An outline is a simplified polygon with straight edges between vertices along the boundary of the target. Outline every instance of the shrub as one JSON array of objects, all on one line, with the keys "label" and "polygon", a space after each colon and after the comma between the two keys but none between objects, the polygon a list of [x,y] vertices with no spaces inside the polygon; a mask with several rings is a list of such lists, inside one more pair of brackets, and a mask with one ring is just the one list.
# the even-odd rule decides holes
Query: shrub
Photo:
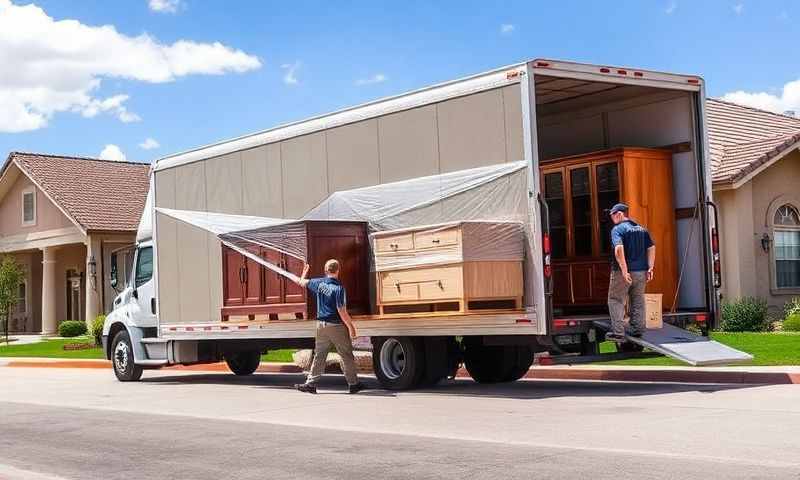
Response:
[{"label": "shrub", "polygon": [[800,311],[787,316],[783,323],[782,327],[783,331],[800,332]]},{"label": "shrub", "polygon": [[788,302],[784,306],[784,319],[795,314],[800,314],[800,297],[794,297]]},{"label": "shrub", "polygon": [[91,334],[94,338],[97,345],[101,345],[101,339],[103,327],[105,320],[106,316],[102,314],[96,317],[93,321],[91,327]]},{"label": "shrub", "polygon": [[769,320],[767,316],[767,305],[766,300],[752,297],[744,297],[732,303],[726,303],[722,305],[722,321],[720,326],[722,331],[731,332],[757,332],[769,330]]},{"label": "shrub", "polygon": [[65,337],[76,337],[87,333],[87,327],[85,322],[72,320],[68,320],[60,323],[58,330],[60,336]]}]

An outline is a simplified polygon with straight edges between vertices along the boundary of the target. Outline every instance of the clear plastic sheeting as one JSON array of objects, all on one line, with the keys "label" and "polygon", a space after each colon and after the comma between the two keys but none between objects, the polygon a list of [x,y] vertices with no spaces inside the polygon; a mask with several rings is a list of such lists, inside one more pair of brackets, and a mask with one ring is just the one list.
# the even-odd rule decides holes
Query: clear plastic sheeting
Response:
[{"label": "clear plastic sheeting", "polygon": [[[448,264],[469,261],[522,261],[524,257],[524,231],[523,224],[518,222],[491,222],[485,221],[473,222],[454,222],[443,224],[382,232],[371,235],[373,251],[377,241],[385,245],[388,239],[410,235],[415,238],[415,247],[410,251],[399,250],[394,252],[390,247],[387,252],[378,252],[374,258],[374,271],[384,271],[426,265]],[[426,248],[419,239],[437,239],[438,234],[454,232],[460,230],[461,242],[448,242],[444,245],[438,245],[434,248]]]},{"label": "clear plastic sheeting", "polygon": [[[448,263],[469,260],[526,260],[525,275],[534,270],[527,252],[531,251],[532,240],[528,204],[528,174],[526,162],[513,162],[343,191],[334,193],[300,219],[283,219],[157,208],[156,212],[176,219],[217,235],[224,244],[270,269],[290,278],[297,277],[255,254],[253,246],[269,248],[306,261],[306,235],[302,220],[347,221],[363,221],[368,223],[372,238],[384,231],[403,229],[446,229],[461,225],[466,228],[463,247],[426,256],[377,260],[372,269],[402,268],[429,262]],[[531,284],[526,280],[526,304],[532,304]]]}]

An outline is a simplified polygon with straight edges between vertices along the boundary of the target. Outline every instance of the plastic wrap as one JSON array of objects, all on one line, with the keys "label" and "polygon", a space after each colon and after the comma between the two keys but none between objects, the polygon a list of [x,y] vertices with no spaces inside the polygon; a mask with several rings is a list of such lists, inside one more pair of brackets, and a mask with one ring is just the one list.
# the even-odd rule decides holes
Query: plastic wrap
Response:
[{"label": "plastic wrap", "polygon": [[297,277],[251,252],[256,245],[279,251],[306,261],[305,230],[299,220],[364,221],[368,223],[372,238],[384,231],[403,229],[436,231],[461,225],[464,230],[463,247],[439,249],[434,253],[406,257],[402,255],[372,263],[374,269],[403,268],[424,263],[449,263],[468,260],[519,260],[525,257],[525,236],[530,234],[528,211],[527,162],[513,162],[343,191],[334,193],[300,219],[283,219],[157,208],[156,212],[166,215],[217,235],[223,243],[268,268],[290,278]]}]

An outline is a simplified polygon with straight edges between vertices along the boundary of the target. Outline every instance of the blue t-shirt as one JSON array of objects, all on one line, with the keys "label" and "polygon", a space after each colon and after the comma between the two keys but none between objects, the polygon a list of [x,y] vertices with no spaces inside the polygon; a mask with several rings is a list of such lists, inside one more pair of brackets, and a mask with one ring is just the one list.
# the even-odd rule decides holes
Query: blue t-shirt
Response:
[{"label": "blue t-shirt", "polygon": [[307,289],[312,293],[316,294],[317,315],[317,319],[332,323],[341,323],[341,319],[337,308],[346,306],[346,296],[345,289],[337,279],[328,277],[310,279],[307,285]]},{"label": "blue t-shirt", "polygon": [[[614,226],[611,232],[611,241],[613,248],[622,244],[624,248],[625,258],[629,272],[638,272],[647,271],[649,267],[647,255],[647,249],[654,245],[648,230],[631,220],[626,220]],[[615,270],[620,270],[620,267],[612,250],[612,265]]]}]

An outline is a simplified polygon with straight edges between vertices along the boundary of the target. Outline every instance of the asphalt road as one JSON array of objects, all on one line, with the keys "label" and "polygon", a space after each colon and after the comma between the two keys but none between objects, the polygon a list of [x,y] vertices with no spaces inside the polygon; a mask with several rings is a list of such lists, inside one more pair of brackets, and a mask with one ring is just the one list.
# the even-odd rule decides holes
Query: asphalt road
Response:
[{"label": "asphalt road", "polygon": [[373,390],[357,396],[344,395],[340,377],[329,378],[318,396],[303,394],[288,389],[300,376],[267,374],[241,379],[229,375],[146,372],[142,383],[121,384],[107,371],[7,368],[0,368],[0,479],[31,478],[119,479],[144,478],[279,478],[283,479],[406,478],[512,479],[549,478],[677,479],[800,478],[800,387],[789,385],[762,387],[527,381],[487,388],[463,379],[426,391],[398,393]]}]

